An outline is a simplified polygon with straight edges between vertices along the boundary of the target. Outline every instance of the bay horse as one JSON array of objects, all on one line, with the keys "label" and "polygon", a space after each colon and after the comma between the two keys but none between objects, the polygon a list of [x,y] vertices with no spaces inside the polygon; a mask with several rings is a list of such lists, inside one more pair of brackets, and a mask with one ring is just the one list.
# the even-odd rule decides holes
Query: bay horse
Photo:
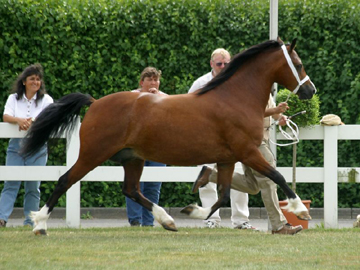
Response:
[{"label": "bay horse", "polygon": [[138,189],[145,159],[173,165],[188,166],[212,163],[217,163],[218,173],[218,184],[222,186],[221,193],[217,202],[210,208],[202,208],[193,204],[182,210],[194,218],[206,219],[229,200],[230,186],[235,163],[239,161],[273,180],[284,191],[289,201],[289,209],[302,219],[310,219],[308,211],[299,198],[288,186],[283,176],[266,162],[258,149],[263,137],[263,125],[264,113],[273,83],[276,82],[293,91],[302,99],[310,99],[317,89],[306,74],[300,58],[294,49],[296,40],[287,46],[278,38],[254,46],[235,56],[223,71],[205,86],[194,93],[166,96],[147,93],[121,92],[109,95],[96,100],[90,96],[80,93],[73,93],[63,97],[43,110],[29,130],[25,138],[22,153],[28,156],[35,152],[51,137],[57,136],[65,131],[71,132],[83,106],[90,106],[83,119],[80,130],[80,148],[78,160],[65,174],[60,177],[54,191],[44,206],[37,212],[31,213],[34,224],[33,232],[37,235],[46,234],[46,222],[58,200],[71,186],[81,179],[89,172],[107,160],[115,161],[123,166],[125,174],[122,193],[153,213],[154,217],[165,229],[177,231],[173,218],[161,207],[145,198]]}]

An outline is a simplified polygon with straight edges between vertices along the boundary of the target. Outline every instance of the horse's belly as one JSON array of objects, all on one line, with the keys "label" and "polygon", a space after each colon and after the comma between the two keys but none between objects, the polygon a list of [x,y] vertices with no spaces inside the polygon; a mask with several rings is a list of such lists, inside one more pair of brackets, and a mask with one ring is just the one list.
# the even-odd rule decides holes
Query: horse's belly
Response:
[{"label": "horse's belly", "polygon": [[230,150],[224,147],[221,147],[210,144],[191,143],[183,144],[174,142],[173,144],[169,144],[169,142],[165,142],[163,143],[159,143],[156,147],[152,149],[146,146],[142,147],[136,147],[135,153],[140,156],[145,160],[155,161],[171,165],[183,166],[187,166],[204,164],[208,163],[227,162],[236,162],[235,157]]}]

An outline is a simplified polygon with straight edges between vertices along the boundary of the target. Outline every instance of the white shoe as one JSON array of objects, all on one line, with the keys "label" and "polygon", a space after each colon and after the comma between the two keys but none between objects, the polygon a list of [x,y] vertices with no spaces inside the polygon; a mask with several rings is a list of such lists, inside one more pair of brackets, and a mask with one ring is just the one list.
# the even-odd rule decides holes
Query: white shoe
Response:
[{"label": "white shoe", "polygon": [[255,231],[259,231],[260,230],[254,227],[248,222],[244,222],[244,223],[235,227],[234,229],[249,230]]},{"label": "white shoe", "polygon": [[211,229],[216,228],[220,227],[219,226],[219,224],[215,222],[209,220],[209,221],[206,222],[206,227]]}]

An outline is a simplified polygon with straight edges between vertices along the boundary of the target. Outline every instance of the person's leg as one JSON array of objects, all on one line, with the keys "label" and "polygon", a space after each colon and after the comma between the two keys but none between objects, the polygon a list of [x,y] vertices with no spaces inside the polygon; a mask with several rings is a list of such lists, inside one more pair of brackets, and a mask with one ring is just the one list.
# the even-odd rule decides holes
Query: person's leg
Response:
[{"label": "person's leg", "polygon": [[[242,164],[243,169],[243,173],[240,173],[235,170],[233,174],[232,182],[231,185],[231,189],[250,194],[254,195],[258,193],[259,191],[259,187],[257,182],[254,176],[253,177],[252,169]],[[194,185],[196,184],[196,188],[200,186],[200,182],[202,184],[210,183],[209,182],[217,184],[217,175],[215,174],[211,174],[208,178],[205,177],[201,177],[200,180],[201,181],[197,180]]]},{"label": "person's leg", "polygon": [[282,228],[287,222],[287,221],[281,210],[279,205],[279,201],[277,193],[277,187],[275,183],[271,180],[269,178],[263,177],[257,177],[260,186],[261,196],[268,215],[271,226],[273,230],[278,230]]},{"label": "person's leg", "polygon": [[232,212],[231,218],[232,224],[235,228],[241,225],[246,222],[249,222],[249,217],[248,198],[248,194],[233,189],[232,188],[230,192],[231,204],[231,214]]},{"label": "person's leg", "polygon": [[9,217],[12,213],[18,192],[21,185],[21,181],[5,181],[4,183],[4,187],[1,193],[0,200],[0,219],[5,221],[6,222],[7,222]]},{"label": "person's leg", "polygon": [[[31,220],[30,215],[31,211],[38,211],[40,202],[40,181],[25,181],[24,186],[25,186],[24,207],[24,214],[25,216],[24,225],[33,225],[33,221]],[[39,152],[28,158],[25,158],[25,166],[46,166],[48,156],[47,153],[47,146],[44,146]]]},{"label": "person's leg", "polygon": [[[205,208],[213,206],[217,201],[218,199],[217,185],[210,180],[212,179],[216,179],[215,183],[216,181],[217,183],[217,172],[216,168],[214,168],[209,178],[210,182],[206,185],[203,187],[199,188],[199,196],[203,207]],[[205,224],[210,228],[218,227],[219,226],[221,221],[220,214],[219,215],[220,210],[219,209],[213,213],[209,218],[208,220],[205,220]]]},{"label": "person's leg", "polygon": [[256,179],[253,175],[252,169],[251,168],[244,165],[242,165],[244,173],[245,174],[237,173],[239,172],[234,172],[231,185],[231,189],[232,189],[253,195],[257,194],[259,191],[259,187],[258,183]]},{"label": "person's leg", "polygon": [[[21,185],[21,181],[4,181],[4,187],[1,194],[0,201],[0,218],[6,222],[11,214],[13,210],[15,201],[19,190]],[[18,154],[19,146],[20,139],[10,139],[8,147],[6,157],[6,166],[24,166],[24,161],[22,157]]]},{"label": "person's leg", "polygon": [[29,225],[33,226],[33,221],[31,220],[30,213],[33,211],[39,211],[40,199],[40,181],[25,181],[24,184],[25,189],[24,204],[24,214],[25,216],[24,225]]},{"label": "person's leg", "polygon": [[[144,183],[143,191],[142,191],[144,196],[151,201],[156,204],[158,204],[160,196],[161,182],[148,182]],[[145,226],[154,226],[154,218],[151,212],[146,209],[142,206],[142,225]],[[167,165],[162,163],[151,161],[145,161],[145,166],[154,167],[164,167]]]},{"label": "person's leg", "polygon": [[[253,174],[259,184],[260,189],[263,202],[265,207],[273,230],[277,231],[281,229],[287,222],[287,221],[281,210],[279,205],[279,201],[277,193],[277,187],[275,183],[270,179],[262,175],[255,171],[253,171]],[[269,164],[275,168],[275,160],[273,155],[269,148],[268,143],[267,145],[264,141],[259,148],[260,151],[264,157],[269,163]]]}]

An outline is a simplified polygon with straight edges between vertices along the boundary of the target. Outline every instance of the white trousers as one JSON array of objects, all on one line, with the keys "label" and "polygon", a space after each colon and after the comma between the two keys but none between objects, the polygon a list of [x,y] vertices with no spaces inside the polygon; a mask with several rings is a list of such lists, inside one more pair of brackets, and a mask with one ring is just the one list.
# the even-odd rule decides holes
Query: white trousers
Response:
[{"label": "white trousers", "polygon": [[[233,189],[232,188],[230,192],[231,206],[231,220],[234,227],[241,225],[245,222],[249,221],[248,195],[248,194]],[[199,189],[199,194],[202,205],[202,207],[210,207],[215,204],[218,199],[217,186],[215,183],[210,182],[205,186]],[[208,220],[220,224],[221,220],[218,209]]]}]

